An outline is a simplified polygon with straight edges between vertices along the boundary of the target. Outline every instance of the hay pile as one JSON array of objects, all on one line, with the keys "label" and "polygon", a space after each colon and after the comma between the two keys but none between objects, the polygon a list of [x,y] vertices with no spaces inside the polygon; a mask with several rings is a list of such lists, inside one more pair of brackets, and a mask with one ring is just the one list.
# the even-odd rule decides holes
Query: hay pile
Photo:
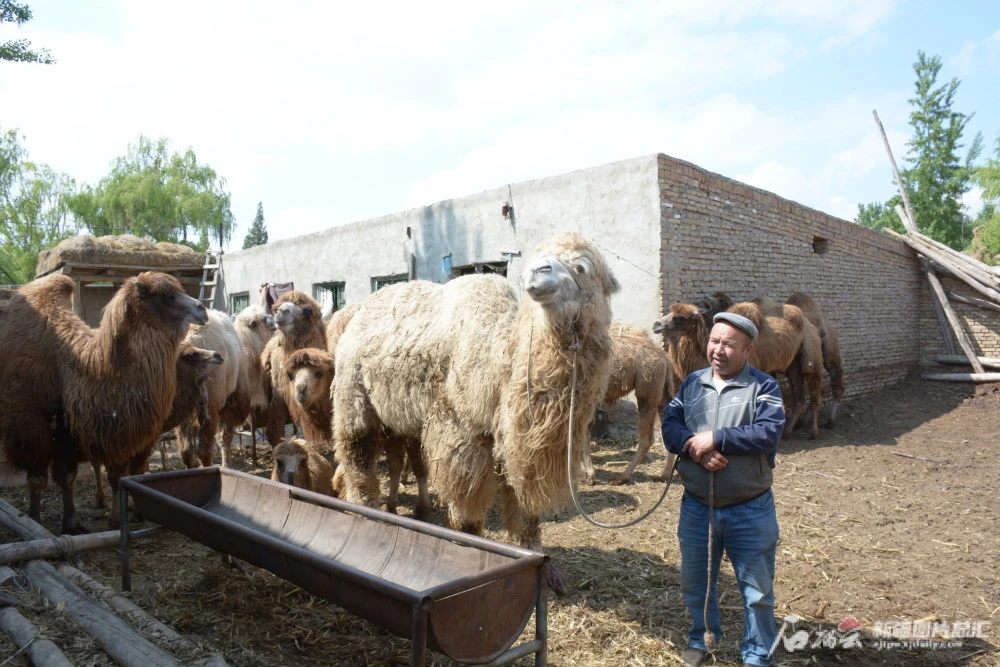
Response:
[{"label": "hay pile", "polygon": [[64,240],[54,247],[40,253],[36,277],[47,274],[58,268],[65,262],[72,262],[143,267],[184,266],[201,266],[204,260],[203,254],[185,245],[165,242],[154,242],[150,240],[130,235],[113,235],[98,237],[84,234]]}]

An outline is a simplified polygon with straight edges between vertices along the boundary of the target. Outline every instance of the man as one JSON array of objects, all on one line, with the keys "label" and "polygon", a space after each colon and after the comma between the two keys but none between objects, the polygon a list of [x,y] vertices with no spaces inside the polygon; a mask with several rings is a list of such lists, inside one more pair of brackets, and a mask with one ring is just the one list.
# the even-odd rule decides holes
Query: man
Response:
[{"label": "man", "polygon": [[[678,528],[681,556],[681,589],[692,620],[688,649],[680,656],[686,665],[700,665],[706,654],[706,620],[716,643],[722,635],[716,588],[723,549],[730,558],[744,602],[744,630],[740,647],[744,665],[769,666],[770,652],[777,634],[773,590],[775,553],[779,532],[771,488],[775,455],[785,421],[780,389],[775,379],[747,364],[758,332],[751,319],[727,312],[716,314],[707,347],[710,368],[689,374],[664,413],[662,430],[665,447],[679,457],[678,470],[684,489]],[[712,573],[708,609],[705,613],[709,550],[710,520]]]}]

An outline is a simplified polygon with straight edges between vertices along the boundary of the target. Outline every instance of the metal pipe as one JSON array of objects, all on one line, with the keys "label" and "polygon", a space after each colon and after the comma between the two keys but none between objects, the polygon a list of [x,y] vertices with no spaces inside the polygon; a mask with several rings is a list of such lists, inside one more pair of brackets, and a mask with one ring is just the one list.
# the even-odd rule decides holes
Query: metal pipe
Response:
[{"label": "metal pipe", "polygon": [[128,490],[125,485],[120,484],[119,491],[119,497],[120,513],[119,517],[120,529],[120,549],[122,588],[123,591],[131,591],[131,582],[129,562],[129,550],[128,542],[129,538],[128,523]]}]

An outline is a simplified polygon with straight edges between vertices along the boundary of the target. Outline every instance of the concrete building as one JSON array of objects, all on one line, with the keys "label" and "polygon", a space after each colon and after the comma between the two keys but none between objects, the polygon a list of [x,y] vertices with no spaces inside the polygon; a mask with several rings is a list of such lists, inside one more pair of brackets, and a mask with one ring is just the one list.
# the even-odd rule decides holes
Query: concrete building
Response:
[{"label": "concrete building", "polygon": [[[766,294],[781,301],[794,291],[807,291],[817,300],[840,333],[848,396],[868,393],[902,378],[917,361],[944,349],[929,295],[913,252],[902,242],[660,153],[517,184],[228,254],[223,257],[224,289],[216,302],[218,308],[234,310],[260,299],[259,288],[264,282],[290,282],[323,302],[339,305],[360,301],[384,284],[411,278],[442,282],[469,272],[501,271],[516,285],[534,246],[557,230],[576,230],[600,246],[624,289],[612,302],[616,320],[649,328],[672,301],[692,301],[721,290],[742,301]],[[956,305],[983,356],[995,356],[1000,347],[995,315]]]}]

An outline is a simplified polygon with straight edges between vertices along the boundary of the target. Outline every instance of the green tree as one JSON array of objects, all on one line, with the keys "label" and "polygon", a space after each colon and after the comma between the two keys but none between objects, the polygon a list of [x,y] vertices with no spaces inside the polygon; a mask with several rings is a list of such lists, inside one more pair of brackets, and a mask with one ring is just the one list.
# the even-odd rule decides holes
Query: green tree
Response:
[{"label": "green tree", "polygon": [[[974,162],[982,150],[982,137],[978,133],[969,147],[963,162],[958,156],[963,132],[972,116],[954,111],[952,107],[960,82],[956,77],[943,86],[936,83],[943,62],[939,56],[928,57],[920,50],[914,68],[916,75],[915,96],[909,99],[912,109],[909,122],[913,130],[913,137],[907,144],[906,167],[899,172],[912,205],[917,224],[921,232],[958,250],[967,244],[971,226],[962,208],[962,196],[970,189]],[[873,204],[859,206],[858,224],[878,229],[885,227],[903,230],[893,208],[903,200],[897,195],[883,205]]]},{"label": "green tree", "polygon": [[204,251],[212,239],[223,245],[231,236],[234,224],[230,207],[231,195],[226,190],[226,182],[209,166],[199,164],[193,149],[189,148],[183,153],[170,152],[168,139],[162,138],[154,141],[140,134],[138,143],[129,147],[127,154],[115,160],[110,174],[102,179],[95,188],[85,184],[70,202],[71,210],[80,222],[96,236],[125,233],[161,241],[181,242]]},{"label": "green tree", "polygon": [[74,182],[69,176],[55,172],[51,167],[29,161],[14,129],[0,134],[0,281],[15,284],[23,284],[34,277],[39,252],[76,233],[67,203],[75,188]]},{"label": "green tree", "polygon": [[977,168],[974,175],[974,180],[983,190],[984,207],[977,218],[972,242],[969,248],[970,253],[992,264],[996,264],[1000,258],[1000,136],[997,137],[994,154],[985,164]]},{"label": "green tree", "polygon": [[[56,62],[51,56],[47,49],[32,50],[30,42],[24,38],[0,43],[0,60],[20,62],[35,62],[45,64],[52,64]],[[18,4],[12,0],[0,0],[0,23],[8,22],[15,23],[20,26],[32,18],[32,13],[27,4]]]},{"label": "green tree", "polygon": [[243,242],[243,249],[245,249],[266,244],[268,241],[268,234],[264,224],[264,219],[262,203],[259,201],[256,215]]}]

